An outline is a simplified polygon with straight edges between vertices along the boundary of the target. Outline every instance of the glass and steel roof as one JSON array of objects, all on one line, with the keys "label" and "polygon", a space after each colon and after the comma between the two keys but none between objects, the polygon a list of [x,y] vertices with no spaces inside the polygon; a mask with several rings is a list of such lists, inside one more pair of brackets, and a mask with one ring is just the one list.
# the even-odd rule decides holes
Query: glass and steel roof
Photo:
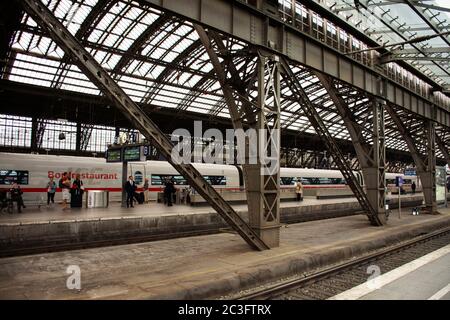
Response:
[{"label": "glass and steel roof", "polygon": [[[323,5],[360,30],[390,51],[389,61],[405,61],[432,79],[450,92],[450,1],[446,0],[324,0]],[[419,39],[427,36],[434,36],[431,38],[423,41],[400,45],[394,45],[415,39]]]},{"label": "glass and steel roof", "polygon": [[[41,0],[110,74],[135,102],[169,108],[176,112],[191,111],[218,117],[229,118],[228,110],[211,63],[200,40],[191,23],[135,1],[121,0]],[[12,40],[6,68],[2,72],[1,77],[12,81],[97,95],[101,93],[55,43],[26,13]],[[326,91],[315,76],[300,66],[292,67],[331,132],[336,138],[350,139],[343,122]],[[281,124],[284,129],[313,133],[314,130],[287,86],[282,82],[282,105]],[[393,149],[407,151],[407,146],[394,125],[386,121],[387,147]],[[244,54],[236,54],[233,61],[243,77],[253,69],[257,60]],[[362,93],[349,89],[345,96],[351,100],[353,110],[363,109],[371,101]],[[237,40],[224,37],[224,46],[233,53],[245,52],[247,45]],[[423,68],[428,68],[444,85],[449,79],[441,68],[420,62]],[[384,41],[398,41],[393,31],[382,35]],[[369,119],[363,114],[355,115],[362,127]],[[353,1],[336,1],[335,7],[351,6]],[[256,97],[256,88],[249,90],[250,97]],[[450,135],[444,132],[443,138],[450,142]],[[422,23],[419,18],[415,23]],[[342,11],[348,13],[351,9]]]}]

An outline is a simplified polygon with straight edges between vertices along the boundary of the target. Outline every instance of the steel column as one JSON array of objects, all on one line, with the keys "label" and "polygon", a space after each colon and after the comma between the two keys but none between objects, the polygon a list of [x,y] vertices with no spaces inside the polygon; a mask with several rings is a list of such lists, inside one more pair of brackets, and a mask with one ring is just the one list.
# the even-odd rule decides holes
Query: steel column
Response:
[{"label": "steel column", "polygon": [[[220,54],[230,56],[219,35],[212,31],[206,32],[200,25],[194,25],[200,39],[203,44],[210,59],[222,90],[226,104],[228,108],[232,123],[235,130],[243,130],[243,120],[252,129],[256,129],[256,133],[268,132],[270,137],[279,141],[280,87],[278,62],[269,57],[258,56],[258,66],[256,71],[258,75],[258,102],[256,106],[249,102],[249,97],[246,92],[235,66],[231,60],[220,63],[218,55],[213,48],[212,39],[214,40],[216,47]],[[256,165],[249,162],[249,152],[250,148],[248,136],[245,136],[245,158],[242,166],[246,190],[250,225],[263,241],[271,247],[279,246],[279,230],[280,226],[279,207],[279,167],[277,172],[278,176],[274,184],[270,176],[261,175],[265,165],[261,162],[259,151]],[[258,146],[266,146],[268,141],[262,141],[264,136],[257,134]],[[268,120],[265,115],[269,115],[274,119],[272,127],[268,127]],[[267,105],[267,98],[273,98],[273,105]],[[277,155],[279,163],[279,142]],[[225,63],[228,67],[228,73],[224,67]],[[232,79],[227,79],[227,74],[231,75]],[[232,83],[237,91],[233,90]]]},{"label": "steel column", "polygon": [[307,95],[296,76],[292,71],[288,61],[282,58],[283,74],[284,78],[291,90],[296,96],[305,114],[308,118],[317,133],[322,139],[344,177],[347,183],[355,195],[362,208],[367,215],[372,225],[379,226],[383,224],[383,222],[378,213],[377,207],[373,207],[362,187],[355,176],[351,167],[339,148],[330,132],[317,111],[316,108]]},{"label": "steel column", "polygon": [[40,149],[42,148],[43,138],[45,132],[46,124],[45,120],[40,118],[34,118],[33,116],[32,120],[31,137],[31,150],[32,152],[36,152]]},{"label": "steel column", "polygon": [[257,128],[258,132],[258,166],[252,166],[248,172],[249,177],[247,186],[249,199],[249,213],[250,225],[270,247],[279,246],[280,210],[279,206],[280,200],[280,107],[280,74],[278,58],[271,56],[265,56],[259,55],[258,60],[258,107],[259,107]]},{"label": "steel column", "polygon": [[[339,93],[338,89],[334,83],[332,78],[323,74],[318,72],[313,72],[322,84],[333,102],[347,129],[351,138],[364,178],[364,182],[367,194],[367,198],[372,208],[376,210],[379,221],[384,224],[386,222],[385,209],[385,147],[384,124],[384,110],[382,102],[376,98],[372,98],[372,111],[369,106],[365,115],[368,119],[372,115],[372,125],[365,127],[359,124],[354,116],[354,112]],[[370,145],[363,133],[364,130],[371,135],[372,145]]]},{"label": "steel column", "polygon": [[222,217],[251,247],[260,250],[269,249],[268,245],[264,242],[205,179],[194,167],[191,163],[185,164],[176,155],[172,158],[173,144],[158,127],[116,83],[112,78],[81,45],[40,0],[17,0],[39,25],[47,31],[52,38],[77,64],[85,74],[116,106],[128,119],[147,139],[152,141],[161,153],[176,170],[185,177],[188,182]]},{"label": "steel column", "polygon": [[364,176],[367,193],[367,196],[373,208],[376,208],[379,220],[383,222],[383,225],[386,221],[386,214],[385,210],[386,198],[386,190],[385,167],[386,162],[385,149],[385,120],[384,103],[376,98],[373,102],[372,116],[373,130],[372,162],[370,167],[362,167],[362,171]]},{"label": "steel column", "polygon": [[425,131],[427,146],[426,156],[424,160],[424,172],[420,172],[420,176],[424,195],[426,208],[429,213],[435,213],[437,208],[436,193],[436,159],[435,136],[436,138],[435,129],[435,122],[431,120],[426,120]]},{"label": "steel column", "polygon": [[[435,136],[435,124],[432,120],[424,119],[413,119],[416,123],[420,121],[423,123],[423,126],[418,126],[421,131],[414,137],[412,133],[405,127],[406,119],[402,119],[390,104],[385,107],[390,116],[398,128],[406,143],[416,166],[417,173],[421,180],[426,209],[430,213],[434,213],[436,210],[436,183],[435,179],[436,163]],[[418,147],[422,144],[422,148]]]}]

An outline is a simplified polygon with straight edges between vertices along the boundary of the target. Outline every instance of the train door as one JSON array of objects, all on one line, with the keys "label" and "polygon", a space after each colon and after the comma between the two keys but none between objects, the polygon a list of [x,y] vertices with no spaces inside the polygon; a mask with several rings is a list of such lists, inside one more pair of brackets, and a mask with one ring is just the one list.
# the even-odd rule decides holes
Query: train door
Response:
[{"label": "train door", "polygon": [[144,162],[142,163],[129,163],[128,166],[128,174],[133,176],[135,182],[138,187],[138,188],[142,188],[143,184],[144,184],[144,180],[147,175],[146,174],[146,167]]}]

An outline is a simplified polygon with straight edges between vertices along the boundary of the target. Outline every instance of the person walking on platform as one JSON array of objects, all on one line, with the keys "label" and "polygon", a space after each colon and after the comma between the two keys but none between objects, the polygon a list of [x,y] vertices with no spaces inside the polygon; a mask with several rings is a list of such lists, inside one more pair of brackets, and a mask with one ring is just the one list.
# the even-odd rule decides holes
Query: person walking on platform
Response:
[{"label": "person walking on platform", "polygon": [[143,184],[144,198],[144,202],[147,203],[148,203],[149,199],[149,179],[147,178],[145,178],[144,185]]},{"label": "person walking on platform", "polygon": [[83,183],[80,179],[80,174],[77,174],[74,181],[73,182],[71,190],[71,207],[74,208],[81,208],[82,206],[82,199],[84,191],[84,188]]},{"label": "person walking on platform", "polygon": [[55,182],[53,177],[51,177],[50,179],[49,177],[49,182],[47,184],[47,206],[51,205],[50,204],[50,202],[54,204],[54,198],[57,186],[56,182]]},{"label": "person walking on platform", "polygon": [[296,188],[297,201],[300,201],[302,197],[303,193],[303,187],[301,182],[299,181],[297,181]]},{"label": "person walking on platform", "polygon": [[164,195],[167,201],[167,205],[170,206],[172,206],[172,200],[173,194],[175,191],[175,189],[173,181],[170,179],[169,178],[166,182],[165,188],[164,191]]},{"label": "person walking on platform", "polygon": [[416,185],[414,181],[413,181],[411,185],[412,194],[415,194],[416,189]]},{"label": "person walking on platform", "polygon": [[70,200],[70,196],[71,182],[67,172],[64,172],[62,177],[59,182],[59,187],[61,188],[62,194],[62,200],[63,210],[65,210],[68,208],[68,204]]},{"label": "person walking on platform", "polygon": [[133,203],[133,199],[135,191],[136,191],[137,187],[134,181],[133,176],[129,176],[129,178],[127,182],[125,184],[125,190],[127,194],[126,205],[127,203],[127,208],[132,207],[134,207]]},{"label": "person walking on platform", "polygon": [[26,208],[26,206],[24,204],[22,196],[23,193],[20,187],[17,183],[13,183],[11,190],[10,188],[11,200],[13,202],[17,202],[18,212],[21,213],[21,207]]}]

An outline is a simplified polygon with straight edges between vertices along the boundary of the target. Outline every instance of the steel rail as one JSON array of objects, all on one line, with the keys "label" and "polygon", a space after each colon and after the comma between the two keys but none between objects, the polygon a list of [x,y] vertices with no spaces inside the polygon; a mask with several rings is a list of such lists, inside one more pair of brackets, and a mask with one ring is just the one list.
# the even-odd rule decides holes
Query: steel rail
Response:
[{"label": "steel rail", "polygon": [[341,272],[348,269],[371,261],[382,257],[408,248],[440,236],[450,232],[450,226],[449,226],[414,238],[398,244],[364,255],[352,260],[348,260],[344,262],[321,270],[313,273],[302,278],[291,280],[241,296],[235,298],[238,300],[267,300],[275,296],[280,295],[292,290],[323,279]]}]

